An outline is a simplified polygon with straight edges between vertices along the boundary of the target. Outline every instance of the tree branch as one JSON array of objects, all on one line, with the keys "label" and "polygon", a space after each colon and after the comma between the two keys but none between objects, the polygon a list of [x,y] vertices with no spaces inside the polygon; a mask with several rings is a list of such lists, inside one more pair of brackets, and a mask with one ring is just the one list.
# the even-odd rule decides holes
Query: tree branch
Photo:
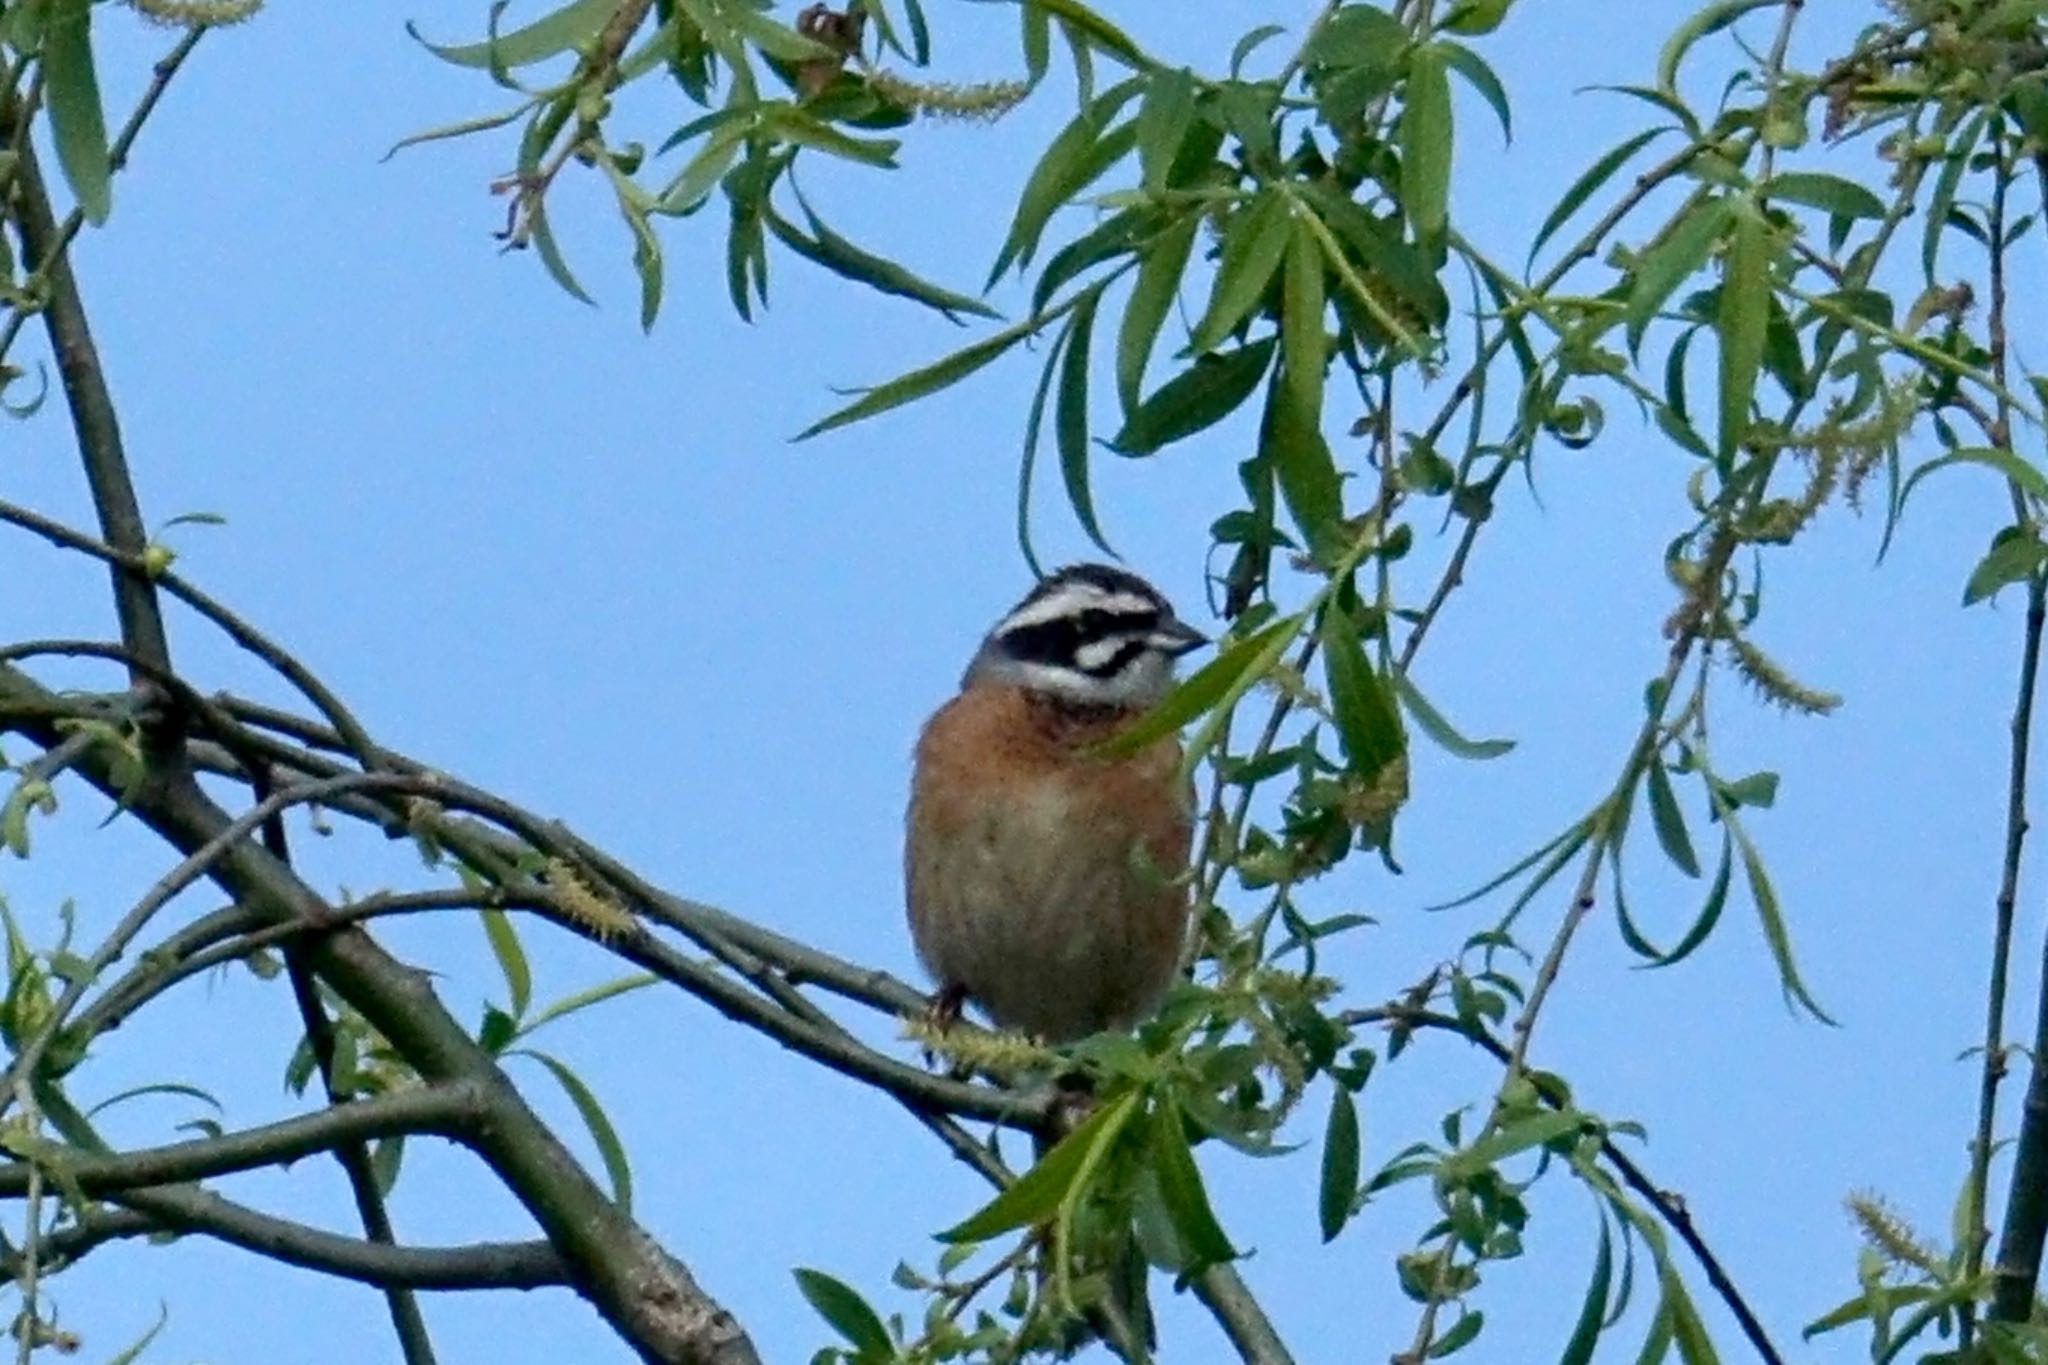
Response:
[{"label": "tree branch", "polygon": [[[683,1265],[665,1252],[605,1194],[526,1104],[493,1059],[441,1005],[424,974],[393,959],[358,929],[345,928],[317,937],[307,948],[316,970],[430,1082],[475,1079],[483,1091],[488,1112],[476,1148],[534,1216],[576,1271],[576,1286],[647,1361],[757,1365],[758,1358],[740,1325],[700,1288]],[[328,912],[323,899],[284,865],[245,839],[235,839],[211,863],[209,877],[269,922],[318,924]],[[129,794],[129,807],[150,829],[191,856],[208,847],[236,823],[183,774]],[[47,704],[50,694],[18,670],[0,666],[0,703]],[[83,755],[77,769],[110,797],[119,789],[98,750]],[[62,737],[30,720],[24,729],[46,747]]]},{"label": "tree branch", "polygon": [[430,1135],[467,1140],[485,1116],[484,1095],[475,1081],[459,1081],[330,1106],[319,1111],[213,1137],[120,1153],[99,1153],[53,1143],[39,1145],[28,1160],[0,1164],[0,1198],[24,1198],[33,1169],[49,1170],[90,1196],[109,1195],[145,1187],[180,1184],[273,1165],[286,1165],[341,1144],[404,1135]]}]

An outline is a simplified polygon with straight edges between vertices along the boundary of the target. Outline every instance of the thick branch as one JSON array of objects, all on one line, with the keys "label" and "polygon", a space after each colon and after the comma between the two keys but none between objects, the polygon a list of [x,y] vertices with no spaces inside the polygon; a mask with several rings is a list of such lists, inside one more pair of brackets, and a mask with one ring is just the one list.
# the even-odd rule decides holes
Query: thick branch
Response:
[{"label": "thick branch", "polygon": [[[754,1365],[759,1359],[739,1325],[698,1287],[686,1268],[667,1254],[604,1193],[525,1103],[491,1057],[441,1005],[424,975],[392,958],[358,929],[346,928],[316,937],[308,950],[318,972],[430,1082],[476,1081],[488,1110],[477,1147],[575,1269],[577,1286],[645,1360]],[[224,889],[272,923],[319,924],[327,912],[325,902],[287,867],[246,840],[238,840],[214,862],[208,873]],[[162,838],[192,855],[235,824],[192,780],[180,777],[150,782],[128,796],[130,809]],[[0,667],[0,702],[47,703],[47,692],[17,670]],[[112,797],[117,789],[107,763],[97,749],[82,758],[77,770]],[[28,732],[42,744],[55,744],[62,736],[30,722]]]}]

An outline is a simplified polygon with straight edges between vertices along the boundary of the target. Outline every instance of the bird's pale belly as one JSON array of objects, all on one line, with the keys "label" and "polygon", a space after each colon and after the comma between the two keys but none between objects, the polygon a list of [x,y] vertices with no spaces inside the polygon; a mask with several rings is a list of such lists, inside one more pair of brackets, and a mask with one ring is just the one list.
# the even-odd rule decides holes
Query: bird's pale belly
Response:
[{"label": "bird's pale belly", "polygon": [[1106,1028],[1126,1027],[1147,1016],[1175,977],[1187,923],[1187,891],[1137,851],[1138,834],[1114,812],[1077,810],[1057,782],[1023,782],[948,835],[913,851],[908,870],[912,885],[913,929],[920,957],[939,982],[964,988],[996,1024],[1062,1043]]}]

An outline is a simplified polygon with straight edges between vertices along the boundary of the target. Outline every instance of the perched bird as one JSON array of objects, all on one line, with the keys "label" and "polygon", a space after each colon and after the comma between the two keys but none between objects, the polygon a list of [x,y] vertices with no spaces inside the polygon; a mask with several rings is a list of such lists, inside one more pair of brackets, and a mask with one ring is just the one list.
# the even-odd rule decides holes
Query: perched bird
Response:
[{"label": "perched bird", "polygon": [[995,1024],[1058,1043],[1141,1022],[1175,978],[1189,923],[1188,865],[1192,800],[1179,775],[1180,746],[1170,737],[1129,755],[1105,756],[1090,751],[1160,699],[1171,686],[1175,658],[1205,642],[1148,582],[1120,569],[1086,563],[1061,569],[1044,579],[990,629],[966,670],[959,693],[931,716],[917,745],[908,815],[905,857],[908,917],[919,957],[940,986],[942,1004],[972,999]]}]

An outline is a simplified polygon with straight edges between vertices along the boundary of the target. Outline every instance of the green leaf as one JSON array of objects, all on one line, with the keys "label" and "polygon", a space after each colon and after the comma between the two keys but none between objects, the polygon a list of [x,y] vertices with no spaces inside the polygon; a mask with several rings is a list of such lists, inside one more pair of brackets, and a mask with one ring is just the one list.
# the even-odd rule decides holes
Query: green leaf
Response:
[{"label": "green leaf", "polygon": [[1483,1326],[1484,1316],[1482,1311],[1475,1309],[1465,1309],[1454,1325],[1429,1346],[1427,1353],[1428,1359],[1438,1359],[1450,1356],[1467,1345],[1476,1338]]},{"label": "green leaf", "polygon": [[894,1360],[896,1353],[890,1334],[877,1313],[856,1291],[838,1279],[817,1270],[800,1268],[793,1272],[800,1292],[821,1318],[864,1356],[872,1356],[882,1360]]},{"label": "green leaf", "polygon": [[1435,242],[1445,227],[1453,145],[1452,109],[1443,45],[1430,44],[1417,47],[1410,56],[1403,106],[1399,117],[1398,138],[1401,154],[1400,199],[1418,242]]},{"label": "green leaf", "polygon": [[1606,1316],[1612,1277],[1612,1244],[1607,1219],[1603,1216],[1600,1221],[1600,1237],[1593,1273],[1572,1333],[1560,1358],[1559,1365],[1586,1365],[1590,1362]]},{"label": "green leaf", "polygon": [[1719,420],[1717,454],[1722,461],[1731,460],[1747,429],[1758,371],[1761,364],[1771,298],[1769,279],[1770,258],[1765,220],[1752,202],[1738,201],[1734,215],[1734,230],[1724,268],[1715,326],[1719,341]]},{"label": "green leaf", "polygon": [[1276,381],[1270,390],[1262,434],[1262,449],[1271,459],[1284,502],[1314,555],[1326,564],[1334,565],[1342,554],[1345,539],[1341,480],[1331,451],[1315,419],[1291,399],[1289,385]]},{"label": "green leaf", "polygon": [[1680,940],[1667,952],[1662,953],[1634,944],[1630,946],[1651,959],[1649,966],[1658,967],[1673,965],[1685,959],[1708,937],[1716,926],[1724,908],[1731,882],[1732,862],[1732,841],[1724,838],[1717,872],[1695,921]]},{"label": "green leaf", "polygon": [[107,1365],[134,1365],[161,1332],[168,1320],[167,1306],[160,1304],[158,1319],[140,1338],[108,1359]]},{"label": "green leaf", "polygon": [[1176,686],[1156,707],[1098,748],[1105,757],[1135,752],[1178,730],[1197,717],[1231,703],[1271,668],[1299,632],[1304,621],[1299,614],[1285,617],[1229,644],[1212,660]]},{"label": "green leaf", "polygon": [[1141,1097],[1135,1089],[1098,1109],[1012,1184],[966,1220],[937,1235],[939,1241],[951,1242],[984,1241],[998,1234],[1040,1222],[1058,1211],[1069,1197],[1096,1147],[1113,1141],[1133,1115]]},{"label": "green leaf", "polygon": [[1310,210],[1303,208],[1303,218],[1296,221],[1288,244],[1284,266],[1281,328],[1284,371],[1294,405],[1306,419],[1319,427],[1323,410],[1326,361],[1324,254],[1318,236],[1305,219]]},{"label": "green leaf", "polygon": [[1113,558],[1116,552],[1107,544],[1097,521],[1089,482],[1088,399],[1088,361],[1095,314],[1100,292],[1086,296],[1074,312],[1066,330],[1054,419],[1055,436],[1065,490],[1078,520],[1092,542]]},{"label": "green leaf", "polygon": [[1629,344],[1632,350],[1639,348],[1643,333],[1671,293],[1703,264],[1725,231],[1734,212],[1729,198],[1722,197],[1699,200],[1637,261],[1627,306]]},{"label": "green leaf", "polygon": [[[1167,226],[1141,253],[1135,282],[1128,300],[1119,332],[1116,362],[1116,381],[1120,403],[1127,417],[1137,408],[1144,372],[1163,322],[1171,310],[1202,218],[1191,212]],[[1258,382],[1255,374],[1245,390]]]},{"label": "green leaf", "polygon": [[1716,808],[1736,843],[1765,937],[1778,971],[1782,986],[1789,999],[1796,1001],[1822,1023],[1836,1023],[1815,1001],[1800,978],[1777,897],[1762,860],[1739,820],[1734,806],[1716,802]]},{"label": "green leaf", "polygon": [[1000,317],[995,310],[979,300],[930,283],[895,262],[870,253],[835,232],[800,200],[811,232],[808,237],[769,207],[764,209],[764,219],[770,231],[787,246],[834,273],[888,295],[906,298],[938,311],[950,321],[959,323],[959,312],[987,318]]},{"label": "green leaf", "polygon": [[1474,760],[1487,760],[1504,755],[1515,747],[1515,741],[1506,739],[1471,740],[1459,733],[1425,697],[1406,673],[1397,670],[1391,674],[1397,695],[1408,713],[1429,738],[1456,757]]},{"label": "green leaf", "polygon": [[2033,533],[2007,527],[1995,539],[1990,549],[1973,570],[1964,588],[1962,602],[1965,607],[1992,597],[2003,587],[2031,579],[2048,561],[2048,548]]},{"label": "green leaf", "polygon": [[1631,137],[1604,154],[1571,184],[1540,226],[1528,254],[1527,264],[1532,265],[1544,244],[1617,170],[1646,145],[1671,130],[1667,128],[1652,128]]},{"label": "green leaf", "polygon": [[927,396],[948,387],[989,364],[1025,338],[1036,333],[1051,318],[1040,314],[959,350],[935,362],[865,391],[862,397],[804,429],[795,439],[800,441],[864,419]]},{"label": "green leaf", "polygon": [[380,160],[387,161],[405,148],[438,140],[451,139],[503,126],[512,122],[528,112],[533,107],[529,102],[499,113],[481,116],[444,125],[406,136],[393,144]]},{"label": "green leaf", "polygon": [[719,8],[720,15],[736,34],[766,54],[787,62],[800,62],[831,58],[837,55],[833,50],[760,13],[747,4],[722,4]]},{"label": "green leaf", "polygon": [[1506,91],[1489,64],[1468,48],[1458,43],[1443,42],[1437,45],[1447,66],[1467,81],[1496,114],[1502,128],[1505,142],[1512,143],[1512,125],[1511,110]]},{"label": "green leaf", "polygon": [[110,166],[107,137],[90,36],[91,0],[51,0],[45,23],[41,63],[46,104],[60,167],[88,222],[98,226],[106,220],[111,208]]},{"label": "green leaf", "polygon": [[479,912],[489,942],[507,984],[512,1014],[515,1018],[523,1017],[530,1001],[531,983],[530,969],[515,929],[506,913],[497,909],[484,909]]},{"label": "green leaf", "polygon": [[1215,1215],[1187,1141],[1180,1110],[1171,1099],[1161,1099],[1153,1109],[1151,1131],[1154,1165],[1163,1204],[1188,1260],[1176,1269],[1184,1275],[1237,1258],[1238,1254]]},{"label": "green leaf", "polygon": [[1156,65],[1122,30],[1077,0],[1019,0],[1027,7],[1045,12],[1061,20],[1071,33],[1076,32],[1088,39],[1088,43],[1136,69],[1146,70]]},{"label": "green leaf", "polygon": [[843,159],[883,168],[896,168],[895,155],[901,145],[900,140],[855,138],[805,112],[787,104],[763,105],[761,112],[765,125],[786,141],[813,148]]},{"label": "green leaf", "polygon": [[537,201],[532,205],[530,223],[532,240],[545,269],[556,284],[572,297],[585,304],[595,306],[595,300],[584,290],[571,271],[554,237],[544,204]]},{"label": "green leaf", "polygon": [[618,977],[560,998],[537,1012],[520,1026],[518,1037],[529,1036],[546,1024],[608,999],[654,984],[660,979],[652,973],[636,973]]},{"label": "green leaf", "polygon": [[578,1112],[597,1148],[611,1186],[613,1199],[622,1209],[630,1212],[632,1201],[632,1179],[630,1167],[624,1148],[598,1100],[583,1081],[563,1063],[550,1055],[536,1050],[520,1049],[506,1055],[527,1056],[541,1063],[556,1079]]},{"label": "green leaf", "polygon": [[[1098,148],[1111,119],[1143,85],[1136,79],[1122,82],[1086,104],[1071,122],[1055,137],[1025,183],[1012,223],[986,282],[991,287],[1014,262],[1028,263],[1052,214],[1112,164]],[[1127,124],[1118,140],[1122,151],[1135,144],[1136,124]]]},{"label": "green leaf", "polygon": [[1314,31],[1302,55],[1308,65],[1347,68],[1384,63],[1409,40],[1408,28],[1376,5],[1346,4],[1336,9],[1323,24]]},{"label": "green leaf", "polygon": [[443,60],[462,66],[483,69],[507,69],[528,65],[565,52],[579,44],[594,39],[617,8],[616,0],[574,0],[560,9],[515,31],[473,44],[437,45],[425,39],[410,21],[405,25],[409,34]]},{"label": "green leaf", "polygon": [[1344,1086],[1332,1086],[1332,1104],[1325,1131],[1318,1199],[1319,1228],[1324,1244],[1333,1241],[1352,1214],[1358,1189],[1361,1154],[1360,1126],[1352,1096]]},{"label": "green leaf", "polygon": [[1715,0],[1691,16],[1670,35],[1660,52],[1657,69],[1658,91],[1670,99],[1677,99],[1675,84],[1677,71],[1691,47],[1701,39],[1721,30],[1751,11],[1768,6],[1777,7],[1783,0]]},{"label": "green leaf", "polygon": [[1135,408],[1110,444],[1117,452],[1131,456],[1144,456],[1213,425],[1241,406],[1258,384],[1270,363],[1277,339],[1269,337],[1227,353],[1199,356],[1189,368],[1170,380]]},{"label": "green leaf", "polygon": [[2048,503],[2048,475],[2010,451],[1991,447],[1968,447],[1955,450],[1917,467],[1900,489],[1897,502],[1901,511],[1913,491],[1922,480],[1939,469],[1959,464],[1974,464],[1989,468],[1999,473],[2031,498]]},{"label": "green leaf", "polygon": [[1475,1176],[1503,1160],[1581,1129],[1586,1124],[1586,1116],[1575,1110],[1565,1109],[1536,1114],[1507,1124],[1489,1136],[1445,1158],[1442,1167],[1444,1180],[1466,1179]]},{"label": "green leaf", "polygon": [[1954,143],[1943,153],[1943,164],[1930,194],[1923,231],[1921,256],[1924,275],[1931,286],[1934,282],[1940,244],[1950,220],[1950,214],[1961,179],[1971,160],[1971,154],[1988,126],[1994,110],[1985,108],[1969,120]]},{"label": "green leaf", "polygon": [[1406,742],[1397,710],[1385,684],[1369,662],[1362,647],[1358,624],[1334,598],[1322,609],[1321,638],[1330,703],[1351,771],[1368,782],[1405,754]]},{"label": "green leaf", "polygon": [[1195,88],[1193,76],[1185,67],[1157,71],[1147,83],[1137,118],[1136,141],[1141,170],[1141,187],[1147,194],[1157,194],[1166,187],[1170,170],[1195,114]]},{"label": "green leaf", "polygon": [[1671,862],[1689,877],[1700,877],[1700,866],[1681,810],[1663,764],[1654,760],[1648,765],[1646,785],[1647,800],[1659,844]]},{"label": "green leaf", "polygon": [[1776,174],[1761,187],[1766,198],[1800,204],[1818,209],[1839,217],[1881,219],[1887,214],[1884,203],[1864,186],[1837,175],[1807,172],[1782,172]]},{"label": "green leaf", "polygon": [[115,1106],[131,1099],[152,1095],[170,1095],[199,1100],[219,1115],[224,1116],[224,1108],[215,1097],[205,1090],[188,1084],[172,1082],[158,1082],[131,1087],[94,1104],[84,1112],[84,1118],[90,1119]]},{"label": "green leaf", "polygon": [[1230,219],[1220,262],[1206,311],[1194,330],[1190,346],[1197,354],[1214,350],[1260,301],[1281,262],[1292,234],[1288,198],[1279,190],[1264,190]]}]

